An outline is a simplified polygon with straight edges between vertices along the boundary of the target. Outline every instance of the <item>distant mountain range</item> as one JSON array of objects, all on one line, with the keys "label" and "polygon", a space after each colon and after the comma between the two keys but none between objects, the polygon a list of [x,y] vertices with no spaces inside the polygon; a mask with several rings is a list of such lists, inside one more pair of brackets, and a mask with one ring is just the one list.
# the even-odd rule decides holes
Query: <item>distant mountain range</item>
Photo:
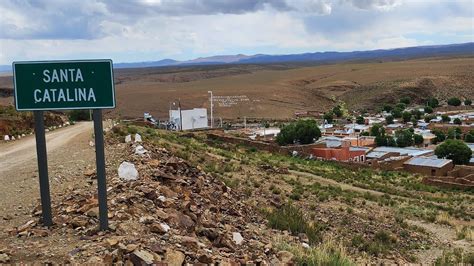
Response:
[{"label": "distant mountain range", "polygon": [[[297,54],[277,55],[268,55],[264,54],[250,55],[236,54],[238,55],[220,55],[208,57],[202,57],[191,60],[181,61],[170,59],[165,59],[157,61],[126,63],[115,63],[114,68],[134,68],[153,67],[176,66],[203,65],[232,64],[258,64],[281,63],[319,63],[317,62],[325,63],[345,61],[385,59],[395,59],[393,60],[427,57],[453,55],[474,55],[474,42],[468,43],[444,45],[423,46],[389,49],[384,49],[365,51],[339,52],[321,52]],[[7,65],[0,65],[0,72],[6,72],[11,71],[11,66]]]}]

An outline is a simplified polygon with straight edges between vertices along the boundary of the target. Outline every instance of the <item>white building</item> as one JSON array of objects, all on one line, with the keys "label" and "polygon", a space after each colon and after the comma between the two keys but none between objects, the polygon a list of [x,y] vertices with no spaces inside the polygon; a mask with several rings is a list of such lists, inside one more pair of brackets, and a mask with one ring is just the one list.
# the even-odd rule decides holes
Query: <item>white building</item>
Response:
[{"label": "white building", "polygon": [[170,110],[170,122],[174,123],[176,129],[180,129],[181,125],[180,118],[180,114],[182,117],[182,130],[187,130],[207,128],[210,126],[208,126],[207,109],[205,108],[196,108],[188,110],[181,110],[181,115],[179,110]]}]

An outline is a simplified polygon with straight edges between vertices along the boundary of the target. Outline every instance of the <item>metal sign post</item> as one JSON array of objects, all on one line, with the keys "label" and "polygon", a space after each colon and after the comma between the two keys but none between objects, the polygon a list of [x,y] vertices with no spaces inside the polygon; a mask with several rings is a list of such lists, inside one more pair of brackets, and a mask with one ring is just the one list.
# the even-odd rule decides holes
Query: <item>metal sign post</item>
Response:
[{"label": "metal sign post", "polygon": [[93,109],[94,130],[96,153],[96,160],[98,192],[99,209],[100,229],[103,230],[108,230],[108,218],[107,195],[105,163],[104,144],[103,135],[102,112],[100,109]]},{"label": "metal sign post", "polygon": [[44,122],[43,111],[34,111],[35,127],[36,146],[38,162],[38,167],[40,188],[41,202],[43,221],[44,226],[49,226],[53,225],[52,220],[51,208],[50,191],[48,173],[47,156],[45,135]]},{"label": "metal sign post", "polygon": [[102,109],[115,108],[115,95],[112,60],[78,60],[76,61],[53,61],[31,62],[14,62],[13,66],[15,97],[15,106],[17,111],[34,111],[37,153],[43,221],[44,225],[49,226],[53,225],[48,174],[47,157],[43,110],[93,109],[94,130],[95,140],[99,209],[100,230],[108,230],[107,191],[102,116]]}]

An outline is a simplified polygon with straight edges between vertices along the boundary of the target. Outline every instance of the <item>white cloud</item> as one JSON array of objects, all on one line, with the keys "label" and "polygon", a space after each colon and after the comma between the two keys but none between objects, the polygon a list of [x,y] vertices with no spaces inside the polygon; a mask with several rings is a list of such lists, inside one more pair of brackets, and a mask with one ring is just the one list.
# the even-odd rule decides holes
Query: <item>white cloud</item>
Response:
[{"label": "white cloud", "polygon": [[337,1],[321,0],[282,0],[278,1],[262,0],[225,1],[221,0],[145,1],[124,1],[86,0],[80,1],[43,0],[25,1],[20,6],[17,1],[2,0],[0,7],[0,64],[9,64],[15,60],[32,60],[86,58],[111,58],[117,61],[146,61],[166,58],[189,59],[193,57],[244,52],[249,53],[293,53],[332,50],[358,50],[430,44],[474,41],[472,10],[466,9],[466,1],[446,2],[402,2],[398,0],[341,0]]}]

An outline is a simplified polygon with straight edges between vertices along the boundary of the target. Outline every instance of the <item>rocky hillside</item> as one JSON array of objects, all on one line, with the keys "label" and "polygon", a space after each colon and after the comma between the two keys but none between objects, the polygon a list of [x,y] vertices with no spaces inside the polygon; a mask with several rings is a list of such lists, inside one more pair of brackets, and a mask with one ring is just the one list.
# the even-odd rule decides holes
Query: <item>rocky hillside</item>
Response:
[{"label": "rocky hillside", "polygon": [[[206,134],[194,133],[181,134],[133,126],[116,126],[107,136],[107,164],[110,232],[98,232],[98,204],[96,195],[95,172],[90,169],[73,177],[89,185],[82,187],[67,187],[53,206],[55,225],[49,230],[40,225],[40,207],[33,209],[30,221],[10,229],[10,235],[0,252],[5,262],[32,261],[63,263],[98,263],[131,262],[137,264],[148,264],[164,262],[175,265],[186,263],[259,264],[346,265],[376,263],[422,263],[473,262],[472,221],[474,217],[474,194],[468,191],[464,192],[426,186],[420,183],[421,177],[402,173],[379,172],[368,169],[352,170],[333,163],[320,162],[261,152],[252,148],[207,139]],[[126,174],[117,170],[125,165],[136,169]],[[141,134],[142,142],[132,142],[136,133]]]},{"label": "rocky hillside", "polygon": [[[17,137],[18,135],[27,134],[33,131],[34,127],[34,117],[32,112],[16,112],[13,106],[0,106],[0,136],[9,135]],[[65,123],[66,119],[64,115],[54,113],[46,112],[44,116],[45,120],[45,127],[50,127],[63,125]]]}]

